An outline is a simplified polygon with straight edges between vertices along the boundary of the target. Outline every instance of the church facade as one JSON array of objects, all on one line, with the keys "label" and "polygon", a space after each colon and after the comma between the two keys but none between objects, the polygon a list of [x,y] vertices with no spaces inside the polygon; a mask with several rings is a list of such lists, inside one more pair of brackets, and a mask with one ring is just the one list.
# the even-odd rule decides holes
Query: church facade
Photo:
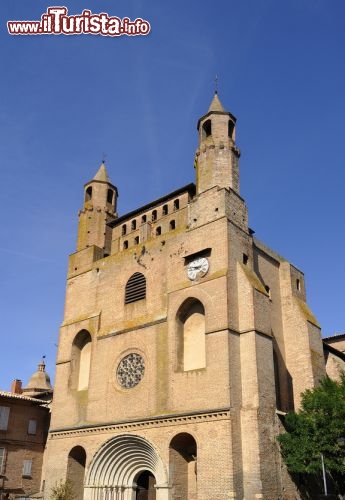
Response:
[{"label": "church facade", "polygon": [[44,471],[45,498],[49,498],[51,488],[59,481],[71,480],[77,500],[125,500],[144,499],[171,500],[266,499],[287,498],[292,486],[283,470],[276,439],[280,414],[298,407],[302,391],[313,386],[325,373],[320,327],[307,304],[303,273],[255,238],[248,226],[247,208],[239,192],[239,150],[235,143],[236,118],[225,110],[216,93],[207,112],[197,123],[199,142],[195,159],[196,183],[188,185],[125,215],[117,215],[117,188],[110,182],[104,163],[84,189],[84,203],[79,215],[77,250],[69,259],[64,320],[60,331],[51,425]]}]

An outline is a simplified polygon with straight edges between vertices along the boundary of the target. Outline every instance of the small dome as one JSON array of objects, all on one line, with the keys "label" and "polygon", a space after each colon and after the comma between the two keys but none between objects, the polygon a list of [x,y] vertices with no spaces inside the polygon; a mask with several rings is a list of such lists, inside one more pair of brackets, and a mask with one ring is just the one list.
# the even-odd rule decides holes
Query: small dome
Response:
[{"label": "small dome", "polygon": [[53,390],[48,373],[46,373],[44,359],[38,364],[38,371],[34,372],[29,381],[27,385],[23,389],[23,393],[28,396],[38,397],[40,393],[47,393],[47,392],[51,393]]}]

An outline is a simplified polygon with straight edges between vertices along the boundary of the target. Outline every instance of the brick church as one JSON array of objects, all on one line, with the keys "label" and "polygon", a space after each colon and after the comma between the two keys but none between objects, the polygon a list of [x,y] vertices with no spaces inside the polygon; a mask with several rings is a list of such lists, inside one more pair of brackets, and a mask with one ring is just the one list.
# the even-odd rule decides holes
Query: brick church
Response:
[{"label": "brick church", "polygon": [[51,489],[58,481],[69,479],[72,483],[77,500],[163,500],[278,499],[294,488],[282,466],[276,440],[282,414],[299,406],[301,391],[312,387],[326,373],[319,325],[307,305],[303,272],[256,239],[248,226],[247,208],[239,192],[239,150],[235,142],[236,118],[224,109],[216,92],[207,113],[197,121],[198,145],[195,158],[196,181],[120,217],[117,212],[118,191],[109,178],[105,165],[101,165],[94,178],[85,185],[83,206],[79,213],[77,249],[69,258],[65,311],[60,333],[51,425],[44,470],[45,498],[49,498]]}]

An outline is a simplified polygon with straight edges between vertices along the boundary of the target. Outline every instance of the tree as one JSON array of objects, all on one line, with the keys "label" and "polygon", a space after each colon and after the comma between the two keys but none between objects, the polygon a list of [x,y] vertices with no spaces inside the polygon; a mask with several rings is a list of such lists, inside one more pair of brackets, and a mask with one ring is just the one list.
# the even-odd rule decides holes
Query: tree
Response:
[{"label": "tree", "polygon": [[296,413],[292,412],[286,415],[285,422],[286,432],[278,436],[285,462],[290,472],[309,474],[321,474],[321,454],[323,454],[326,469],[340,490],[345,481],[345,448],[338,440],[345,437],[345,373],[343,373],[339,382],[325,377],[316,388],[305,391],[302,395],[300,412]]},{"label": "tree", "polygon": [[74,497],[72,485],[71,481],[67,480],[64,482],[61,480],[55,484],[55,486],[51,488],[51,499],[54,500],[73,500]]}]

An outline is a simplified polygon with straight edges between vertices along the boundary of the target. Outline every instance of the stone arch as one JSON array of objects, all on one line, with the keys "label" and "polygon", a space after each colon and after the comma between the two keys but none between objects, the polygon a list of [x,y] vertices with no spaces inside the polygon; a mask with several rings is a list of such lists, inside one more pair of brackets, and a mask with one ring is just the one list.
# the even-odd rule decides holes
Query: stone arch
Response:
[{"label": "stone arch", "polygon": [[73,495],[74,500],[83,500],[83,486],[85,470],[86,458],[86,454],[85,449],[81,446],[74,446],[70,451],[68,457],[67,475],[67,479],[71,482],[73,490]]},{"label": "stone arch", "polygon": [[178,369],[182,371],[187,371],[204,368],[206,367],[206,348],[205,325],[205,309],[201,301],[193,297],[189,297],[183,302],[178,311],[176,318],[177,340],[177,358]]},{"label": "stone arch", "polygon": [[212,124],[211,119],[208,119],[203,123],[202,128],[202,139],[206,139],[208,137],[212,135]]},{"label": "stone arch", "polygon": [[91,359],[91,353],[92,339],[90,333],[86,330],[81,330],[75,337],[72,344],[71,361],[71,388],[78,390],[85,390],[88,388]]},{"label": "stone arch", "polygon": [[229,138],[234,140],[235,138],[234,139],[235,124],[232,120],[228,120],[228,136]]},{"label": "stone arch", "polygon": [[170,481],[172,489],[172,498],[185,498],[189,500],[197,500],[197,444],[195,439],[190,433],[179,433],[172,438],[169,447],[169,463]]},{"label": "stone arch", "polygon": [[111,439],[103,444],[94,457],[92,461],[86,476],[84,500],[95,500],[101,498],[112,500],[135,500],[137,487],[136,480],[142,472],[147,471],[153,475],[156,482],[155,487],[157,492],[156,497],[157,500],[168,500],[168,480],[166,471],[162,461],[156,450],[148,440],[136,435],[122,435]]},{"label": "stone arch", "polygon": [[92,197],[92,186],[90,186],[86,188],[85,193],[85,202],[91,201]]},{"label": "stone arch", "polygon": [[107,192],[107,203],[111,204],[112,206],[113,202],[114,196],[114,191],[112,189],[108,189]]}]

